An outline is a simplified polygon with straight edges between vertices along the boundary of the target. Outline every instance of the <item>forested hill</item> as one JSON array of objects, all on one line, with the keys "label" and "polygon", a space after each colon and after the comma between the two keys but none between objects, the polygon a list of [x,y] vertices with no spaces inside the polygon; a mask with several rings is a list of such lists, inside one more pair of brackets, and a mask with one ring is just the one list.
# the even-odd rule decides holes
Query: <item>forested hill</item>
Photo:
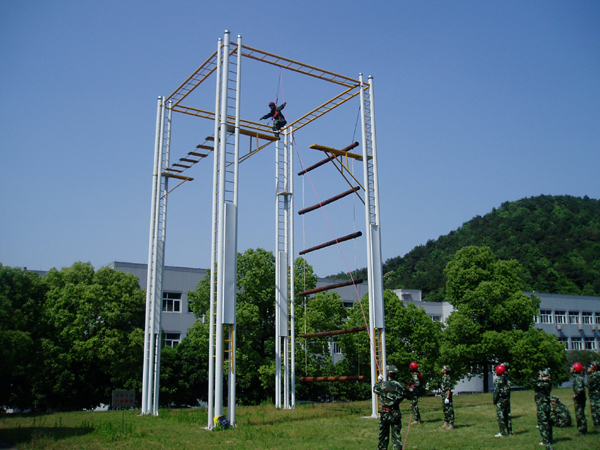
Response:
[{"label": "forested hill", "polygon": [[[499,259],[517,259],[523,266],[523,290],[578,295],[600,295],[600,200],[567,196],[552,196],[542,195],[503,204],[482,217],[477,216],[462,225],[459,229],[415,248],[404,256],[388,259],[383,266],[385,288],[395,289],[402,288],[423,290],[423,300],[440,301],[444,299],[445,279],[442,271],[458,249],[470,245],[489,246]],[[357,278],[366,278],[366,269],[361,269]],[[344,277],[340,274],[335,277]]]}]

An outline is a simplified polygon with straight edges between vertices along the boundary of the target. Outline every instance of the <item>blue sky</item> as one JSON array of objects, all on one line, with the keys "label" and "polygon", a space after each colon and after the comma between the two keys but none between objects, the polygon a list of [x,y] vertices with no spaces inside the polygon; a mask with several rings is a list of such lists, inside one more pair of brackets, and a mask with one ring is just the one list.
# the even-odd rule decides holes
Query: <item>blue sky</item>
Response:
[{"label": "blue sky", "polygon": [[[334,1],[274,2],[230,1],[0,1],[0,144],[3,190],[0,200],[0,263],[43,270],[89,260],[97,269],[115,260],[147,263],[153,149],[157,96],[171,94],[214,50],[225,29],[243,37],[243,44],[357,79],[359,73],[374,76],[379,169],[383,260],[395,257],[455,229],[476,215],[483,215],[505,202],[542,194],[600,197],[600,3],[596,1],[390,1],[368,2]],[[166,264],[207,268],[210,258],[210,200],[212,163],[195,166],[188,174],[196,179],[178,188],[169,198]],[[265,150],[240,166],[239,250],[260,247],[273,250],[275,242],[274,150]],[[267,112],[266,104],[277,95],[288,102],[286,114],[292,121],[329,98],[328,87],[292,73],[282,72],[283,88],[278,91],[279,69],[251,62],[243,66],[242,110],[244,117],[254,121]],[[297,219],[296,251],[330,240],[333,234],[342,236],[364,228],[363,208],[350,197],[326,209],[328,220],[319,211]],[[353,141],[359,102],[347,104],[295,135],[299,155],[306,166],[324,158],[307,147],[314,143],[341,148]],[[365,266],[364,239],[324,251],[306,256],[320,276]],[[212,124],[177,114],[173,122],[173,158],[185,155],[212,132]],[[314,172],[310,178],[322,200],[348,189],[329,167]],[[296,178],[296,209],[318,202],[308,181]],[[210,82],[207,95],[214,97],[214,82]]]}]

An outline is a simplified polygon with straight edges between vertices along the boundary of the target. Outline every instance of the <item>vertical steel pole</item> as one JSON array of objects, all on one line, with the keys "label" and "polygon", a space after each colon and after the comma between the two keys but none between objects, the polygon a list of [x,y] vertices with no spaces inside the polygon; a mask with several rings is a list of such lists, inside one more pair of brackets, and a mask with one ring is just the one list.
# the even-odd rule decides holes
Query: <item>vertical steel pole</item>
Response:
[{"label": "vertical steel pole", "polygon": [[215,239],[217,231],[216,214],[217,216],[217,206],[216,199],[218,191],[218,159],[219,155],[217,150],[219,145],[218,132],[219,128],[220,90],[222,46],[222,41],[219,37],[217,50],[216,89],[215,111],[213,165],[213,185],[212,204],[211,227],[211,251],[210,260],[211,264],[210,271],[210,312],[209,325],[210,329],[209,336],[209,360],[208,417],[208,421],[207,428],[212,429],[214,425],[214,393],[215,371],[215,340],[214,336],[216,323],[215,318],[216,311],[215,310],[215,272],[216,268],[214,263],[215,259],[216,246]]},{"label": "vertical steel pole", "polygon": [[[290,363],[288,355],[290,341],[289,330],[283,340],[284,348],[283,354],[284,356],[284,408],[289,410],[290,404],[289,400],[290,394],[289,390],[290,386],[289,380],[290,374]],[[286,258],[286,271],[289,271],[290,265],[289,240],[289,222],[290,218],[289,209],[290,195],[284,195],[284,246]],[[284,180],[284,191],[289,191],[290,187],[289,184],[291,176],[289,170],[289,134],[286,130],[284,142],[284,159],[283,164],[284,170],[283,174]],[[286,311],[286,320],[288,317],[288,311]],[[286,292],[288,289],[287,282],[286,284]],[[290,275],[293,277],[293,270]],[[288,296],[288,306],[290,300]],[[289,275],[286,273],[286,277]],[[286,323],[286,329],[288,328]]]},{"label": "vertical steel pole", "polygon": [[153,254],[154,240],[154,236],[156,232],[155,215],[155,210],[157,207],[157,192],[160,176],[160,160],[161,156],[159,146],[161,121],[162,97],[159,96],[157,102],[157,111],[154,154],[151,208],[149,239],[148,270],[146,296],[146,309],[144,335],[143,385],[142,386],[142,408],[141,413],[146,415],[149,411],[148,394],[150,387],[151,374],[150,355],[152,352],[152,341],[153,331],[151,327],[151,318],[153,313],[152,296],[152,274],[151,269],[154,259]]},{"label": "vertical steel pole", "polygon": [[160,194],[163,144],[162,140],[164,123],[164,102],[161,101],[158,147],[159,156],[156,168],[156,190],[157,196],[153,219],[156,227],[153,240],[153,247],[152,264],[150,277],[152,280],[151,290],[152,304],[152,310],[150,322],[151,334],[152,332],[149,367],[152,372],[149,375],[149,381],[151,388],[148,389],[147,396],[148,413],[153,413],[154,409],[154,398],[156,365],[156,336],[157,332],[156,327],[156,317],[160,310],[161,306],[157,286],[157,269],[159,262],[159,243],[160,203]]},{"label": "vertical steel pole", "polygon": [[220,127],[219,134],[220,138],[219,147],[220,158],[219,169],[219,215],[218,250],[217,295],[216,340],[216,348],[215,369],[216,373],[215,384],[215,416],[220,416],[223,412],[223,320],[224,286],[223,287],[224,274],[225,226],[224,217],[226,170],[227,110],[228,96],[229,66],[229,50],[230,40],[229,31],[226,30],[224,35],[222,80],[221,89],[222,94],[221,99],[221,108]]},{"label": "vertical steel pole", "polygon": [[[237,43],[237,63],[236,84],[235,119],[234,164],[234,189],[233,202],[237,211],[239,188],[238,190],[239,172],[239,141],[240,119],[241,85],[242,55],[242,37],[238,34]],[[229,376],[229,398],[228,409],[229,421],[232,426],[236,426],[236,376],[237,372],[236,363],[236,351],[237,345],[236,341],[237,327],[237,319],[231,326],[232,328],[231,357]],[[236,219],[235,229],[237,235],[237,212]],[[237,237],[235,241],[237,244]]]},{"label": "vertical steel pole", "polygon": [[291,323],[291,371],[290,375],[291,387],[291,408],[295,408],[295,306],[294,257],[294,237],[295,235],[294,224],[294,147],[293,130],[290,125],[288,132],[289,136],[289,161],[290,166],[289,173],[290,197],[290,203],[289,207],[290,215],[290,247],[289,251],[290,263],[290,307],[291,315],[290,319]]},{"label": "vertical steel pole", "polygon": [[[366,227],[367,259],[368,279],[373,280],[371,239],[370,206],[369,180],[368,171],[368,156],[367,141],[366,118],[363,73],[359,74],[360,86],[361,119],[362,131],[363,165],[363,174],[365,190],[365,213]],[[374,317],[375,313],[372,283],[370,280],[368,289],[369,293],[369,331],[371,343],[371,385],[374,386],[377,378],[376,364],[375,321]],[[372,417],[377,417],[376,394],[372,393]]]},{"label": "vertical steel pole", "polygon": [[[369,76],[369,89],[371,120],[372,145],[373,182],[375,209],[375,215],[377,223],[379,227],[378,240],[373,244],[378,246],[379,250],[378,254],[381,255],[381,221],[379,195],[378,166],[377,144],[376,137],[375,103],[374,96],[374,81],[372,76]],[[387,364],[386,343],[386,337],[385,324],[381,331],[381,357],[380,363],[383,371]],[[373,264],[383,265],[380,259],[379,261],[374,261]],[[384,299],[382,298],[377,300],[384,304]],[[381,273],[380,269],[377,273]]]},{"label": "vertical steel pole", "polygon": [[275,386],[275,408],[281,408],[281,347],[280,324],[280,305],[279,280],[281,279],[280,270],[281,265],[280,263],[279,234],[279,197],[278,193],[279,187],[279,152],[280,140],[275,142],[276,146],[276,162],[275,166],[276,174],[275,180],[276,186],[275,191],[276,213],[275,218],[276,224],[275,229],[276,233],[275,258],[276,256],[276,283],[275,316],[275,353],[276,363]]}]

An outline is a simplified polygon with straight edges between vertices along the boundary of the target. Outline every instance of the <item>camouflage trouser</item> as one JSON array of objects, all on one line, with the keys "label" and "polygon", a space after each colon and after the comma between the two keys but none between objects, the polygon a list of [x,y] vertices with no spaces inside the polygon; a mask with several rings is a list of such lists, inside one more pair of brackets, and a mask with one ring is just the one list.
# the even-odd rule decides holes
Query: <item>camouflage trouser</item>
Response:
[{"label": "camouflage trouser", "polygon": [[421,419],[420,412],[418,404],[418,399],[416,396],[411,402],[411,406],[413,421],[421,422],[422,420]]},{"label": "camouflage trouser", "polygon": [[379,440],[378,450],[384,450],[388,449],[390,429],[391,427],[392,445],[394,450],[401,450],[403,446],[401,439],[401,430],[402,426],[401,419],[401,413],[398,408],[391,411],[380,411],[380,417]]},{"label": "camouflage trouser", "polygon": [[578,397],[574,399],[574,406],[577,424],[577,427],[580,433],[587,433],[587,422],[585,414],[585,409],[586,399],[585,395]]},{"label": "camouflage trouser", "polygon": [[277,132],[287,124],[287,121],[284,119],[276,119],[273,121],[273,125],[272,127],[273,131]]},{"label": "camouflage trouser", "polygon": [[445,397],[444,400],[443,409],[444,417],[444,421],[448,423],[453,425],[455,420],[453,404],[453,402],[452,398],[450,398],[450,402],[449,404],[445,404]]},{"label": "camouflage trouser", "polygon": [[510,398],[501,399],[496,403],[496,407],[497,419],[500,431],[500,433],[504,436],[508,434],[512,434],[512,424],[511,413]]},{"label": "camouflage trouser", "polygon": [[552,426],[550,418],[551,408],[550,403],[546,402],[541,402],[537,407],[537,416],[538,424],[543,442],[547,445],[551,444],[552,440]]},{"label": "camouflage trouser", "polygon": [[593,396],[590,396],[590,403],[593,422],[595,427],[600,427],[600,397]]}]

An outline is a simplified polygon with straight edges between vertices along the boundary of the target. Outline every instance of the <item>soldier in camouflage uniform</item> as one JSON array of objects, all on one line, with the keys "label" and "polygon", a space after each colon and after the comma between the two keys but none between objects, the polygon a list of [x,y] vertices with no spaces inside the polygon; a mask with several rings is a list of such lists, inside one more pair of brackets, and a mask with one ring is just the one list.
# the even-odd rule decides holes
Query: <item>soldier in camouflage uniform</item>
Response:
[{"label": "soldier in camouflage uniform", "polygon": [[552,425],[561,428],[569,427],[572,426],[572,418],[568,409],[556,396],[551,396],[551,419]]},{"label": "soldier in camouflage uniform", "polygon": [[448,374],[451,370],[450,366],[444,365],[442,369],[443,376],[441,386],[441,394],[443,399],[443,403],[444,423],[440,428],[450,429],[450,430],[454,429],[454,424],[455,418],[453,404],[452,394],[452,390],[454,386],[453,382]]},{"label": "soldier in camouflage uniform", "polygon": [[493,403],[496,407],[498,426],[499,424],[500,433],[496,434],[495,437],[500,437],[513,434],[512,427],[510,397],[510,384],[507,378],[506,367],[503,363],[495,368],[496,376],[494,383]]},{"label": "soldier in camouflage uniform", "polygon": [[379,396],[381,405],[380,416],[379,442],[378,449],[383,450],[388,449],[390,429],[391,428],[393,450],[401,450],[403,446],[401,439],[401,413],[399,409],[399,405],[402,400],[406,398],[412,398],[414,392],[404,384],[394,379],[398,371],[395,366],[391,365],[386,367],[388,375],[388,382],[384,381],[383,376],[379,374],[378,381],[373,388],[373,392]]},{"label": "soldier in camouflage uniform", "polygon": [[588,391],[594,427],[600,427],[600,363],[596,361],[592,362],[588,371]]},{"label": "soldier in camouflage uniform", "polygon": [[410,362],[410,368],[412,373],[411,376],[411,382],[409,385],[414,391],[414,396],[411,402],[411,408],[412,412],[413,420],[410,424],[422,424],[418,402],[418,397],[422,395],[420,388],[421,383],[422,379],[422,375],[418,368],[418,364],[415,362]]},{"label": "soldier in camouflage uniform", "polygon": [[552,385],[551,378],[551,370],[548,368],[540,371],[537,379],[533,380],[533,385],[535,393],[535,399],[537,407],[537,414],[538,424],[543,442],[539,445],[545,445],[547,450],[551,450],[552,436],[552,423],[550,419],[551,408],[550,401]]},{"label": "soldier in camouflage uniform", "polygon": [[573,364],[570,370],[573,377],[573,394],[574,406],[578,430],[582,434],[587,433],[587,422],[585,414],[585,406],[586,402],[585,385],[584,379],[582,375],[583,367],[579,362]]}]

